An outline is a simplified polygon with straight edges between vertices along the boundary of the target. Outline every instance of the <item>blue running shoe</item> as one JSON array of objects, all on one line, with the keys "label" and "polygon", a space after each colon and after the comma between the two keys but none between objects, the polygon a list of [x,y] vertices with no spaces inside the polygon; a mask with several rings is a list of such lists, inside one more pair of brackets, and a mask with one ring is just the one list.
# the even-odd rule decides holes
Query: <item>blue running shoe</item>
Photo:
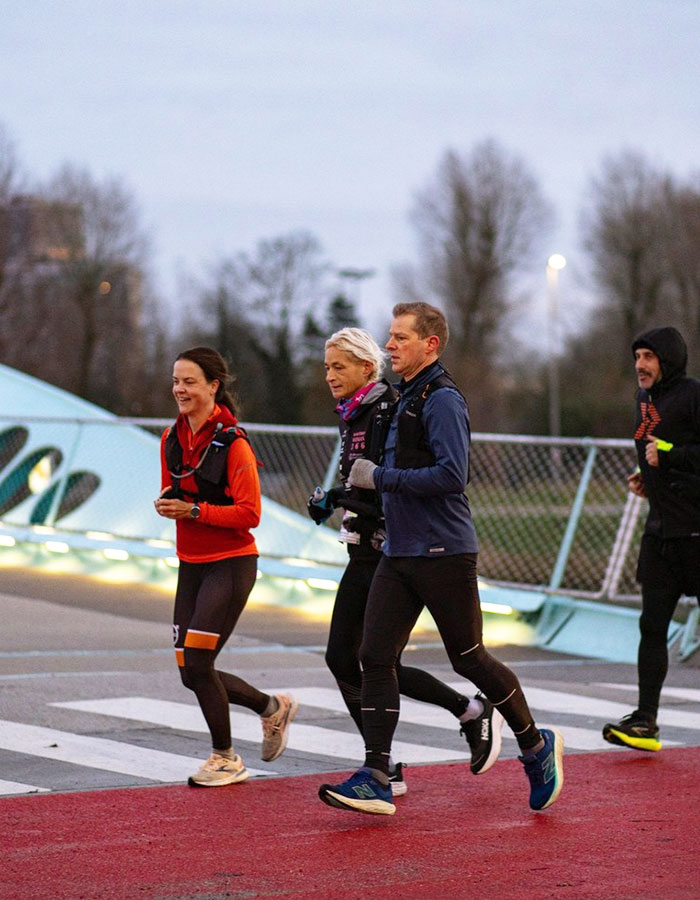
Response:
[{"label": "blue running shoe", "polygon": [[545,745],[537,754],[529,757],[518,756],[524,766],[526,774],[530,782],[530,807],[534,810],[542,810],[554,803],[560,794],[564,782],[563,763],[563,753],[564,743],[562,735],[555,729],[539,729]]},{"label": "blue running shoe", "polygon": [[384,787],[377,779],[373,777],[369,769],[363,767],[343,783],[336,785],[323,784],[319,789],[319,797],[327,805],[338,808],[378,815],[394,815],[396,808],[392,801],[392,791],[391,786]]}]

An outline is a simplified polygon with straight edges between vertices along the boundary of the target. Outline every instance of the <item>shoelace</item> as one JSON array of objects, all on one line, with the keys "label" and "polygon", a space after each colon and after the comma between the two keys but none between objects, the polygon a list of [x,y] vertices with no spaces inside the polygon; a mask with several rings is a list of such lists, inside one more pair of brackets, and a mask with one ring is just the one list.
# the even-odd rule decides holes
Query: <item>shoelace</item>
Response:
[{"label": "shoelace", "polygon": [[268,737],[280,731],[285,720],[285,711],[281,706],[277,711],[270,716],[262,719],[264,736]]},{"label": "shoelace", "polygon": [[523,762],[526,773],[530,779],[531,782],[537,784],[544,784],[544,772],[543,768],[537,759],[533,759]]}]

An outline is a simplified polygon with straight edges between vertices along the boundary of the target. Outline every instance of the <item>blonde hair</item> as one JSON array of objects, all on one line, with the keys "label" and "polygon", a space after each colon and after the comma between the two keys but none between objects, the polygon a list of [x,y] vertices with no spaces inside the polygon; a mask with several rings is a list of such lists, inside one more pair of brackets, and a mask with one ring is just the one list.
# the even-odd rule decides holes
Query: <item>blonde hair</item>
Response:
[{"label": "blonde hair", "polygon": [[366,330],[354,327],[346,327],[334,333],[325,343],[325,349],[335,348],[350,355],[360,362],[369,362],[373,366],[370,375],[370,380],[378,380],[381,376],[385,362],[385,355],[372,336]]}]

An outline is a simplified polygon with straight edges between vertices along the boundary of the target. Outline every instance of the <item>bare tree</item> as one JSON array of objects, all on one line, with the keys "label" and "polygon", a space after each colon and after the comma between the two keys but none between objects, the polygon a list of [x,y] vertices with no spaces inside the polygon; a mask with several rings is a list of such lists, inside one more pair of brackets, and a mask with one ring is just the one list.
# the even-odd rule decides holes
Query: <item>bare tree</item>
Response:
[{"label": "bare tree", "polygon": [[220,263],[214,274],[214,285],[203,292],[202,306],[210,321],[199,334],[209,333],[220,351],[229,358],[239,375],[240,391],[246,415],[276,422],[298,423],[303,418],[305,349],[317,328],[313,313],[329,297],[326,277],[332,268],[323,259],[319,242],[307,232],[297,232],[260,241],[252,254],[242,252]]},{"label": "bare tree", "polygon": [[675,316],[678,320],[678,327],[684,335],[689,347],[690,360],[695,372],[700,372],[700,185],[697,178],[694,183],[671,187],[668,191],[669,225],[666,235],[665,248],[670,286],[672,292]]},{"label": "bare tree", "polygon": [[[411,216],[419,238],[420,263],[418,267],[405,266],[394,271],[395,291],[402,299],[431,301],[445,310],[450,321],[451,337],[445,360],[459,383],[469,390],[474,421],[481,430],[506,427],[500,364],[510,353],[510,326],[515,307],[515,278],[540,259],[539,244],[545,237],[553,215],[532,174],[520,159],[507,153],[489,139],[464,156],[452,151],[446,152],[431,183],[417,195]],[[477,383],[478,391],[470,390]]]},{"label": "bare tree", "polygon": [[618,335],[621,346],[628,346],[638,332],[645,328],[668,309],[668,263],[666,253],[667,239],[670,221],[668,200],[671,187],[669,176],[654,169],[638,152],[624,152],[618,156],[604,160],[601,174],[591,180],[589,204],[582,217],[584,245],[591,257],[594,279],[602,295],[599,314]]},{"label": "bare tree", "polygon": [[148,252],[148,241],[141,227],[135,199],[118,178],[109,178],[99,183],[86,171],[65,165],[39,195],[49,210],[47,220],[54,248],[54,261],[59,272],[62,313],[70,329],[69,344],[73,349],[72,359],[77,394],[125,412],[137,387],[137,379],[144,366],[143,305],[144,270]]},{"label": "bare tree", "polygon": [[551,220],[550,208],[543,198],[535,180],[521,160],[507,154],[490,140],[476,146],[470,154],[461,157],[452,150],[446,153],[431,184],[418,194],[412,213],[412,220],[418,232],[422,258],[420,270],[411,277],[410,269],[400,272],[398,286],[412,299],[433,299],[443,306],[450,317],[454,345],[461,355],[477,355],[483,365],[495,359],[507,332],[507,316],[512,306],[512,277],[518,272],[532,267],[534,252]]},{"label": "bare tree", "polygon": [[23,179],[14,144],[5,126],[0,122],[0,326],[0,358],[5,358],[7,345],[12,338],[13,332],[12,324],[8,320],[7,315],[10,311],[9,306],[9,299],[12,293],[10,259],[12,254],[11,239],[11,208],[12,200],[22,189]]}]

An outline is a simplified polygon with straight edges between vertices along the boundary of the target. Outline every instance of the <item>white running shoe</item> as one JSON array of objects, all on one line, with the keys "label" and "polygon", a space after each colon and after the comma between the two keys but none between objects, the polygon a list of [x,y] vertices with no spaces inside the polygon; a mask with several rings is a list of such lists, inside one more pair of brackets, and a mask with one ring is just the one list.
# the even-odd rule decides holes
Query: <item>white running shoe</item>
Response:
[{"label": "white running shoe", "polygon": [[213,753],[196,773],[188,778],[188,785],[198,787],[221,786],[244,781],[249,778],[250,774],[246,768],[240,756],[236,754],[232,759]]},{"label": "white running shoe", "polygon": [[278,710],[269,716],[261,718],[263,731],[263,738],[261,750],[261,758],[265,761],[272,761],[279,757],[285,750],[287,743],[289,726],[297,714],[298,704],[293,696],[284,694],[274,696],[278,703]]}]

